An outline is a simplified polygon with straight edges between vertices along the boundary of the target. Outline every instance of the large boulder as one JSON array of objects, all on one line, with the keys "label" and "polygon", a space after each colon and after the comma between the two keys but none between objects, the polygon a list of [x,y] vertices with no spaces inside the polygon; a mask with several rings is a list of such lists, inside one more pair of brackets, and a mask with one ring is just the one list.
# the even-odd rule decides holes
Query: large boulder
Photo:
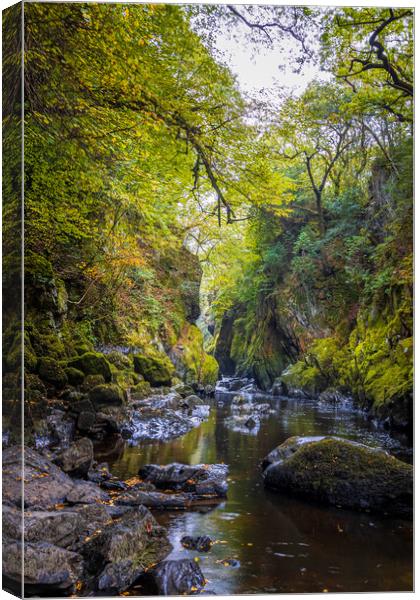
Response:
[{"label": "large boulder", "polygon": [[200,568],[196,561],[189,559],[182,559],[180,560],[173,560],[163,561],[154,568],[151,573],[157,588],[159,595],[169,596],[178,595],[188,595],[194,592],[200,591],[205,585],[206,581]]},{"label": "large boulder", "polygon": [[162,353],[151,355],[140,354],[134,355],[134,370],[141,375],[154,387],[163,386],[169,386],[171,383],[171,379],[174,373],[174,367],[168,357]]},{"label": "large boulder", "polygon": [[123,515],[121,519],[96,532],[85,544],[82,553],[85,559],[88,571],[96,577],[96,586],[99,592],[113,594],[120,593],[126,589],[147,570],[167,556],[171,550],[171,546],[167,538],[166,530],[158,524],[147,508],[141,506],[135,511],[131,511]]},{"label": "large boulder", "polygon": [[[30,508],[38,506],[44,510],[58,503],[62,503],[74,485],[73,480],[55,464],[32,449],[24,447],[24,506]],[[18,507],[22,505],[22,452],[20,446],[12,446],[3,451],[3,501]]]},{"label": "large boulder", "polygon": [[340,438],[325,437],[323,438],[291,438],[268,455],[263,463],[264,471],[264,482],[267,487],[283,491],[325,504],[360,510],[366,510],[398,516],[408,516],[412,514],[413,494],[413,467],[382,451]]},{"label": "large boulder", "polygon": [[93,461],[93,445],[91,440],[87,438],[81,438],[73,443],[56,457],[56,462],[61,467],[63,471],[77,477],[83,477],[88,473]]},{"label": "large boulder", "polygon": [[17,541],[21,539],[22,531],[22,514],[23,518],[25,543],[48,543],[72,550],[78,549],[84,537],[105,524],[110,519],[104,505],[94,504],[94,505],[72,508],[68,507],[62,510],[44,511],[27,511],[23,513],[15,507],[4,505],[2,510],[3,534],[4,538]]},{"label": "large boulder", "polygon": [[153,483],[157,488],[188,492],[207,497],[225,497],[227,493],[227,480],[228,466],[223,464],[207,464],[189,465],[177,463],[173,463],[166,466],[153,465],[153,464],[146,465],[139,470],[139,476],[145,481]]},{"label": "large boulder", "polygon": [[[46,542],[34,543],[25,542],[24,553],[24,584],[26,593],[46,596],[55,594],[58,590],[62,591],[71,592],[83,573],[83,559],[79,554]],[[13,541],[4,543],[3,552],[3,575],[14,582],[20,582],[22,577],[22,545],[20,541]]]},{"label": "large boulder", "polygon": [[85,352],[85,353],[70,360],[68,363],[67,367],[75,368],[81,371],[86,375],[102,375],[106,382],[110,382],[112,375],[110,365],[103,354],[95,352]]}]

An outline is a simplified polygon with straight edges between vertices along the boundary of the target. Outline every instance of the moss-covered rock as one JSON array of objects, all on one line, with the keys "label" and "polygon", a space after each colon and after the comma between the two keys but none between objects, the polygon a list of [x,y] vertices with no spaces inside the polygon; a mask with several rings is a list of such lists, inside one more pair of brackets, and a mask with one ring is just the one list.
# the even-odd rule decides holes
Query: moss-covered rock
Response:
[{"label": "moss-covered rock", "polygon": [[123,388],[129,388],[138,384],[143,381],[143,377],[137,373],[133,371],[127,370],[119,370],[114,367],[113,368],[112,382],[119,384]]},{"label": "moss-covered rock", "polygon": [[68,367],[72,367],[81,370],[86,375],[94,375],[99,374],[103,376],[106,382],[110,382],[112,375],[110,365],[103,354],[96,352],[85,352],[85,353],[68,361]]},{"label": "moss-covered rock", "polygon": [[82,391],[87,392],[93,388],[99,385],[105,384],[105,380],[103,376],[99,374],[95,375],[87,375],[84,379],[82,386]]},{"label": "moss-covered rock", "polygon": [[175,365],[177,374],[182,380],[188,384],[197,383],[214,385],[218,377],[219,367],[215,358],[205,352],[203,346],[203,336],[199,328],[194,325],[189,324],[184,327],[180,337],[170,351],[170,355]]},{"label": "moss-covered rock", "polygon": [[74,386],[78,386],[82,384],[84,380],[84,373],[78,369],[77,369],[73,367],[68,367],[64,369],[65,373],[70,384]]},{"label": "moss-covered rock", "polygon": [[132,358],[129,356],[117,351],[113,351],[106,355],[107,360],[119,370],[132,370],[133,366]]},{"label": "moss-covered rock", "polygon": [[218,363],[214,357],[208,354],[204,354],[201,365],[198,382],[204,385],[215,385],[218,379],[219,371],[219,367]]},{"label": "moss-covered rock", "polygon": [[67,376],[64,370],[61,366],[58,361],[53,358],[47,357],[41,357],[38,362],[38,373],[41,379],[53,385],[58,388],[62,388],[66,385],[68,381]]},{"label": "moss-covered rock", "polygon": [[169,385],[171,384],[171,378],[174,372],[174,366],[166,355],[157,352],[149,355],[143,354],[138,354],[133,356],[135,371],[143,376],[145,380],[149,382],[153,387]]},{"label": "moss-covered rock", "polygon": [[120,387],[115,384],[101,384],[103,385],[98,385],[91,389],[89,393],[89,398],[96,408],[110,406],[121,406],[124,402],[124,394]]},{"label": "moss-covered rock", "polygon": [[338,438],[324,437],[326,438],[291,438],[268,455],[264,462],[264,482],[267,487],[283,491],[325,504],[334,505],[352,509],[366,510],[406,517],[412,513],[413,491],[413,470],[411,466],[380,450]]},{"label": "moss-covered rock", "polygon": [[142,381],[131,388],[130,392],[133,398],[140,399],[147,398],[150,394],[151,396],[152,391],[150,383],[146,381]]}]

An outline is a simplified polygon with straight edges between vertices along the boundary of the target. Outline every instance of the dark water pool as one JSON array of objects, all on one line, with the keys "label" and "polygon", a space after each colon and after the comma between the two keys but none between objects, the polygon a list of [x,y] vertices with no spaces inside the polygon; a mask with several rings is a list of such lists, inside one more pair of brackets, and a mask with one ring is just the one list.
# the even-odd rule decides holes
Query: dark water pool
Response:
[{"label": "dark water pool", "polygon": [[[208,580],[206,590],[221,594],[311,592],[412,591],[412,524],[407,521],[382,518],[374,515],[318,506],[264,489],[259,464],[262,458],[278,444],[293,435],[334,434],[385,448],[402,459],[410,460],[410,454],[403,442],[375,429],[363,416],[348,409],[320,406],[314,401],[264,398],[260,397],[258,401],[270,402],[275,412],[261,422],[261,427],[255,435],[230,430],[225,420],[230,414],[231,396],[219,394],[213,404],[209,420],[182,437],[168,442],[126,446],[121,455],[110,464],[115,475],[126,478],[136,474],[141,465],[149,463],[165,464],[176,461],[190,464],[224,462],[230,466],[228,499],[207,512],[168,512],[155,514],[158,521],[167,527],[174,549],[169,558],[199,557],[201,569]],[[207,555],[183,549],[179,541],[183,535],[204,535],[218,541]],[[241,566],[223,566],[226,558],[236,558]],[[138,587],[132,590],[133,594],[148,593]]]}]

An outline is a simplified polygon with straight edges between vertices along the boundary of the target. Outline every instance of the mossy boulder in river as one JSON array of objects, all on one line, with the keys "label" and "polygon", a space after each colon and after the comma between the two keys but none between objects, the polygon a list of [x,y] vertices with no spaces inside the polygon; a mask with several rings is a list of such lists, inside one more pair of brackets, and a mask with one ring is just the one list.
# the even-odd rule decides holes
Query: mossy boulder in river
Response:
[{"label": "mossy boulder in river", "polygon": [[330,437],[320,438],[304,438],[292,437],[270,453],[263,462],[264,474],[264,483],[268,487],[322,503],[346,508],[371,511],[398,516],[408,516],[412,513],[413,491],[413,471],[412,467],[379,449],[370,448],[361,444],[342,439]]},{"label": "mossy boulder in river", "polygon": [[134,356],[134,368],[136,372],[140,374],[154,387],[163,386],[167,386],[171,384],[171,379],[174,372],[174,367],[168,357],[162,353],[156,353],[152,355],[138,354]]},{"label": "mossy boulder in river", "polygon": [[99,374],[103,376],[106,382],[110,382],[112,375],[110,365],[103,354],[95,352],[85,352],[85,353],[70,360],[67,366],[78,369],[86,375],[94,375]]},{"label": "mossy boulder in river", "polygon": [[77,369],[73,367],[68,367],[64,369],[65,373],[70,384],[74,386],[78,386],[82,384],[84,379],[84,373],[78,369]]}]

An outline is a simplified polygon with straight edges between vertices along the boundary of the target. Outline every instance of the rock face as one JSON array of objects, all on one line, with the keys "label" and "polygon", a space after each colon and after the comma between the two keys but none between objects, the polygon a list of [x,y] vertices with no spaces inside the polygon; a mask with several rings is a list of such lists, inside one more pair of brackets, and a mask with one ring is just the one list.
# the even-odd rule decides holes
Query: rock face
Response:
[{"label": "rock face", "polygon": [[152,572],[153,578],[158,590],[159,595],[187,595],[200,590],[205,586],[205,579],[197,562],[187,559],[181,560],[175,560],[165,561],[159,564]]},{"label": "rock face", "polygon": [[[72,479],[53,463],[30,448],[25,447],[24,452],[25,465],[24,472],[25,485],[24,490],[24,507],[30,507],[39,506],[44,509],[64,501],[67,495],[75,485]],[[22,500],[22,483],[21,479],[22,463],[21,449],[17,446],[12,446],[3,452],[3,501],[10,504],[20,507]]]},{"label": "rock face", "polygon": [[100,592],[117,593],[123,591],[130,585],[146,570],[167,556],[172,549],[166,537],[166,531],[158,525],[154,518],[147,508],[141,506],[134,512],[128,512],[119,520],[93,535],[83,548],[82,553],[85,559],[88,571],[95,574],[100,570],[97,580],[97,588]]},{"label": "rock face", "polygon": [[207,464],[190,465],[175,463],[165,466],[153,465],[146,465],[139,470],[139,476],[146,481],[154,484],[157,488],[194,493],[198,496],[211,497],[225,497],[227,493],[227,483],[226,479],[228,471],[227,465],[221,464],[205,465]]},{"label": "rock face", "polygon": [[324,438],[291,438],[268,455],[263,463],[265,485],[276,490],[288,492],[320,503],[361,510],[367,510],[397,516],[408,516],[412,515],[413,491],[413,470],[411,466],[391,456],[385,452],[339,438],[326,437]]}]

